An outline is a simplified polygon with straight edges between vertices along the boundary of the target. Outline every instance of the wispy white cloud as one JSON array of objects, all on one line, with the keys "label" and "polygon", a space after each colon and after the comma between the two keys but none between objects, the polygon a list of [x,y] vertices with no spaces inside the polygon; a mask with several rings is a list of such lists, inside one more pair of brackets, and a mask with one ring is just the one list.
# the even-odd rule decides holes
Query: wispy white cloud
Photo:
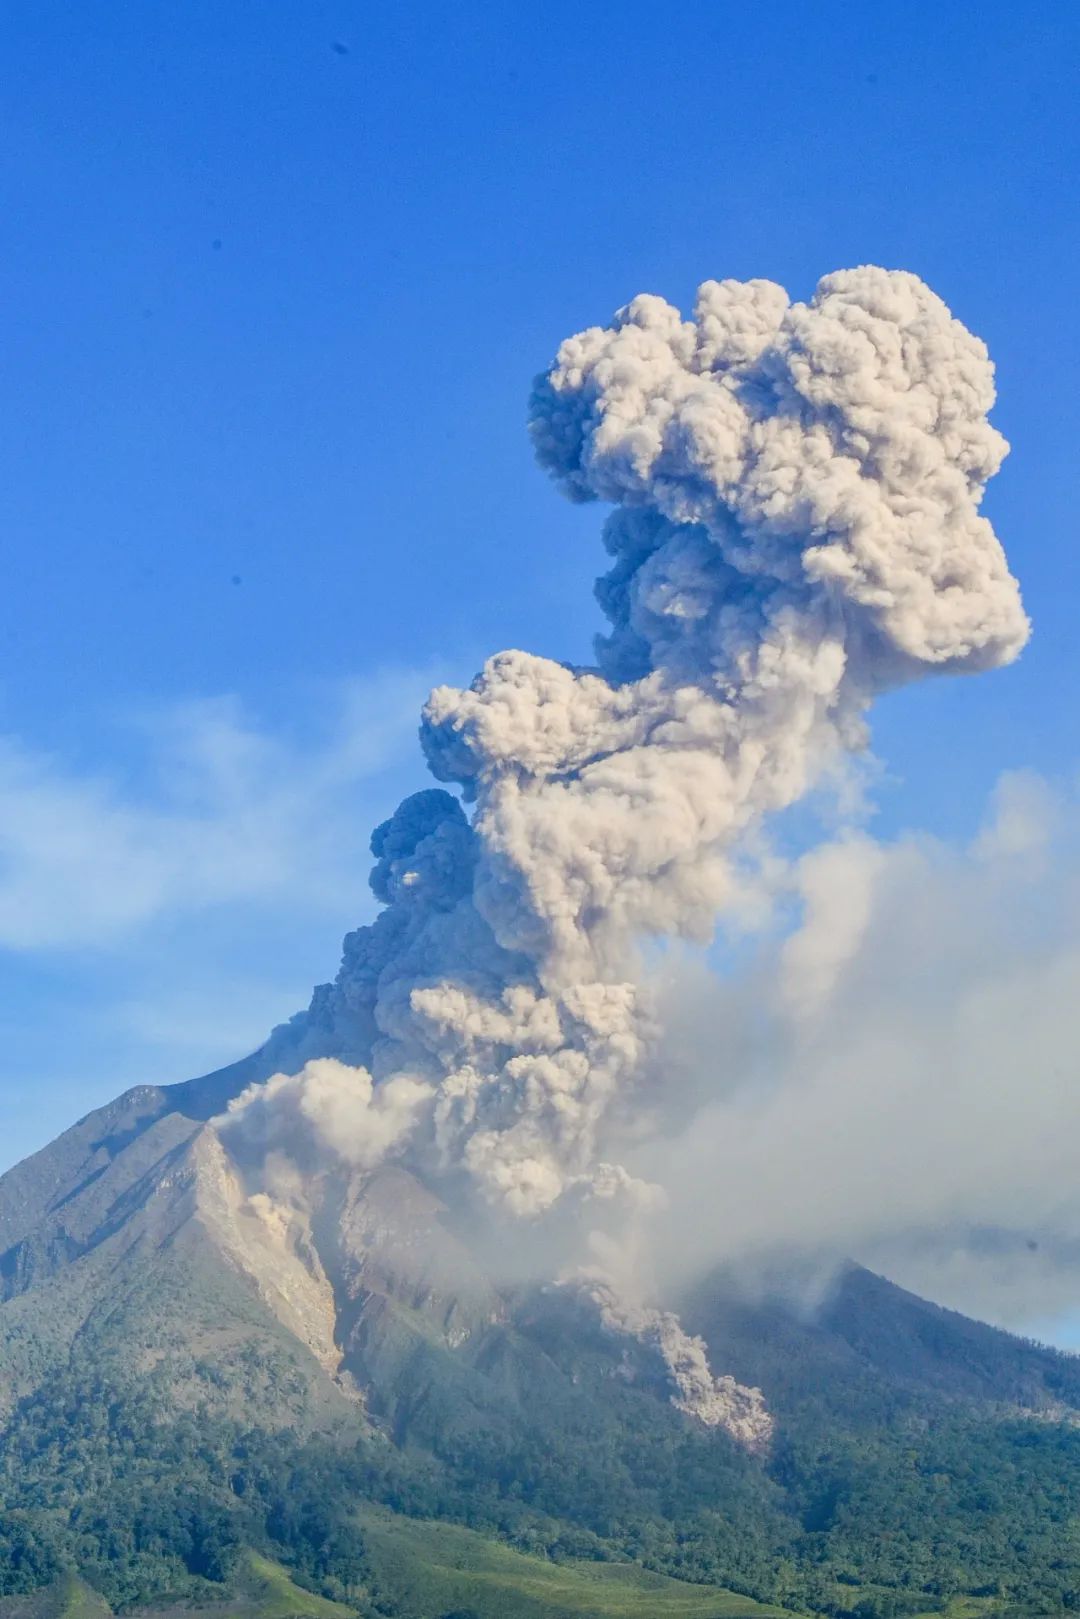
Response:
[{"label": "wispy white cloud", "polygon": [[370,830],[417,780],[416,717],[422,698],[443,670],[394,670],[355,682],[311,689],[286,717],[257,716],[234,698],[184,703],[115,717],[110,732],[92,738],[94,769],[11,736],[0,740],[0,1169],[46,1142],[77,1117],[136,1083],[168,1083],[222,1065],[256,1047],[275,1024],[306,1005],[313,983],[336,971],[342,934],[369,916],[375,904],[367,886]]},{"label": "wispy white cloud", "polygon": [[305,909],[337,896],[344,871],[362,883],[371,804],[370,783],[415,747],[415,714],[431,676],[400,670],[318,694],[301,734],[291,735],[256,719],[233,697],[181,704],[123,721],[124,756],[113,772],[88,772],[13,737],[0,738],[0,948],[15,951],[119,945],[157,918],[177,919],[220,906],[287,899]]},{"label": "wispy white cloud", "polygon": [[219,976],[194,972],[181,983],[140,986],[141,993],[125,998],[121,995],[103,1005],[95,1021],[100,1042],[130,1045],[163,1063],[156,1077],[164,1080],[217,1065],[254,1044],[286,1014],[305,1005],[313,987],[299,978],[291,984],[274,977],[270,968],[265,979],[243,969]]}]

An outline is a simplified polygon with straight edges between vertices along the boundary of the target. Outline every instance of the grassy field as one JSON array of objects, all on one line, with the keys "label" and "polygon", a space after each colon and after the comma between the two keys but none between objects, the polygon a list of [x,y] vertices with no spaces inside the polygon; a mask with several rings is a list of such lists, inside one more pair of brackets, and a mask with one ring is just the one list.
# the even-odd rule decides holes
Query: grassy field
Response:
[{"label": "grassy field", "polygon": [[[391,1596],[400,1619],[799,1619],[796,1615],[720,1588],[693,1585],[650,1572],[631,1564],[572,1561],[559,1564],[525,1554],[457,1525],[403,1517],[378,1508],[367,1508],[359,1515],[381,1594]],[[283,1567],[249,1550],[234,1571],[231,1592],[211,1604],[192,1602],[136,1611],[130,1619],[356,1619],[353,1610],[296,1586]],[[0,1619],[110,1619],[111,1611],[102,1597],[74,1574],[68,1574],[32,1596],[0,1599]],[[991,1599],[955,1597],[943,1613],[916,1615],[912,1619],[988,1619],[1004,1605]],[[850,1589],[844,1593],[858,1598],[871,1588]]]},{"label": "grassy field", "polygon": [[[218,1619],[354,1619],[353,1610],[296,1586],[283,1568],[253,1552],[246,1552],[234,1575],[232,1593],[211,1605],[187,1604],[138,1611],[140,1619],[194,1619],[200,1615]],[[72,1573],[30,1596],[0,1599],[0,1619],[108,1619],[111,1610],[103,1598]]]},{"label": "grassy field", "polygon": [[722,1589],[690,1585],[627,1564],[582,1562],[555,1563],[525,1554],[459,1526],[406,1518],[370,1508],[360,1517],[370,1559],[381,1587],[392,1594],[409,1619],[442,1619],[446,1615],[475,1615],[475,1619],[791,1619],[780,1609],[766,1606]]},{"label": "grassy field", "polygon": [[223,1619],[233,1616],[244,1619],[249,1615],[256,1619],[349,1619],[351,1609],[297,1586],[281,1566],[249,1550],[240,1568],[232,1578],[236,1595],[219,1610]]},{"label": "grassy field", "polygon": [[104,1599],[87,1585],[74,1572],[63,1576],[48,1587],[27,1596],[11,1597],[0,1600],[0,1619],[104,1619],[111,1611]]}]

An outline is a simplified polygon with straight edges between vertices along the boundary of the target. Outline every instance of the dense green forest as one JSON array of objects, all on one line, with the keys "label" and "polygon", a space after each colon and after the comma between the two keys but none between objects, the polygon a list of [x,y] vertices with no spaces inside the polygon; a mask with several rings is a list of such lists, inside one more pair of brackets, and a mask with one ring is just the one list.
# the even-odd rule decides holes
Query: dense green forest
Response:
[{"label": "dense green forest", "polygon": [[[359,1508],[374,1501],[414,1517],[450,1520],[549,1558],[634,1559],[646,1568],[798,1609],[876,1619],[932,1611],[963,1591],[1029,1611],[1053,1612],[1080,1606],[1080,1432],[1055,1422],[987,1419],[964,1407],[881,1411],[874,1423],[862,1407],[860,1432],[802,1420],[783,1431],[765,1465],[748,1458],[722,1436],[671,1420],[669,1408],[630,1386],[614,1390],[592,1420],[582,1420],[583,1404],[544,1413],[543,1425],[456,1426],[437,1414],[402,1447],[369,1428],[329,1435],[255,1429],[204,1408],[173,1409],[168,1378],[150,1374],[118,1386],[114,1374],[86,1367],[51,1380],[14,1412],[0,1452],[0,1592],[30,1592],[75,1567],[115,1607],[208,1597],[221,1589],[247,1547],[283,1562],[298,1584],[369,1615],[404,1613],[373,1569]],[[233,1368],[263,1387],[288,1370],[271,1364]]]}]

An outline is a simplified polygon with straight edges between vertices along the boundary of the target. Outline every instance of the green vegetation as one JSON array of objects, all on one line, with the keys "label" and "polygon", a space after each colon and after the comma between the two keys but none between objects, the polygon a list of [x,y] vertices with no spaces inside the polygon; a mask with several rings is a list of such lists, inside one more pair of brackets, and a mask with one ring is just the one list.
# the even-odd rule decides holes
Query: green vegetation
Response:
[{"label": "green vegetation", "polygon": [[[754,1457],[676,1413],[648,1347],[606,1333],[595,1314],[563,1289],[503,1298],[499,1309],[460,1309],[469,1329],[446,1341],[446,1300],[386,1247],[374,1276],[386,1288],[341,1323],[350,1371],[368,1395],[359,1403],[276,1317],[259,1288],[191,1212],[192,1169],[164,1122],[164,1141],[134,1136],[129,1177],[117,1187],[94,1167],[81,1183],[89,1213],[64,1199],[46,1233],[24,1237],[20,1198],[8,1198],[13,1243],[0,1262],[0,1619],[100,1619],[106,1611],[229,1619],[432,1619],[577,1614],[761,1616],[782,1610],[852,1619],[965,1619],[1080,1610],[1080,1363],[942,1312],[860,1272],[811,1320],[713,1286],[685,1315],[708,1340],[715,1364],[764,1389],[778,1427],[768,1456]],[[219,1191],[211,1175],[205,1194],[212,1214]]]},{"label": "green vegetation", "polygon": [[28,1595],[11,1597],[0,1600],[0,1619],[104,1619],[111,1611],[104,1599],[73,1572],[67,1571],[51,1584]]},{"label": "green vegetation", "polygon": [[[444,1612],[510,1613],[509,1592],[522,1613],[620,1613],[670,1613],[761,1614],[756,1604],[862,1619],[906,1619],[943,1611],[967,1619],[990,1607],[1052,1613],[1080,1607],[1080,1432],[1065,1423],[1005,1419],[961,1405],[887,1412],[849,1427],[806,1412],[784,1427],[766,1465],[742,1454],[722,1436],[693,1429],[654,1396],[619,1377],[600,1393],[587,1350],[579,1347],[573,1398],[537,1403],[537,1424],[503,1412],[483,1425],[456,1383],[417,1406],[401,1447],[365,1427],[325,1434],[250,1429],[224,1414],[240,1396],[176,1410],[166,1362],[126,1382],[75,1361],[16,1409],[0,1449],[0,1592],[25,1595],[53,1587],[73,1568],[117,1610],[186,1604],[267,1619],[332,1619],[338,1603],[359,1614],[440,1619]],[[231,1362],[228,1377],[264,1392],[278,1374],[249,1355]],[[93,1619],[76,1605],[12,1612],[9,1619]]]},{"label": "green vegetation", "polygon": [[557,1562],[522,1553],[459,1526],[407,1518],[369,1508],[359,1515],[378,1587],[393,1595],[401,1615],[472,1614],[478,1619],[780,1619],[781,1610],[723,1590],[687,1584],[622,1563],[602,1563],[573,1560]]},{"label": "green vegetation", "polygon": [[297,1585],[281,1565],[246,1548],[237,1558],[228,1581],[231,1594],[227,1608],[228,1619],[283,1619],[348,1619],[351,1609]]},{"label": "green vegetation", "polygon": [[[212,1593],[212,1600],[201,1606],[197,1603],[171,1608],[137,1610],[141,1619],[193,1619],[202,1614],[208,1619],[351,1619],[353,1610],[299,1587],[280,1565],[249,1550],[239,1552],[226,1587]],[[28,1596],[0,1598],[0,1619],[104,1619],[113,1612],[107,1603],[78,1576],[67,1572],[52,1584]]]}]

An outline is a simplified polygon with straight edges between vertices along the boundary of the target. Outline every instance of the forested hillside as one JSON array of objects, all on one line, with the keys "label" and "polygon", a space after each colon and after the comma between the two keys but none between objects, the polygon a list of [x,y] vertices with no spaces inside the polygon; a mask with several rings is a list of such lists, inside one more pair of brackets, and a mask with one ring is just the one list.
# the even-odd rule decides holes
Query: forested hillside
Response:
[{"label": "forested hillside", "polygon": [[682,1303],[685,1322],[706,1340],[711,1362],[761,1390],[773,1423],[772,1442],[755,1452],[673,1406],[664,1364],[645,1341],[611,1330],[590,1298],[562,1286],[519,1291],[496,1285],[454,1232],[436,1195],[400,1168],[312,1187],[312,1221],[293,1237],[255,1217],[207,1114],[231,1079],[218,1075],[210,1085],[130,1094],[0,1181],[5,1246],[0,1263],[0,1596],[88,1589],[115,1609],[215,1601],[228,1591],[252,1608],[251,1557],[282,1567],[286,1584],[359,1613],[441,1618],[416,1609],[417,1592],[445,1589],[404,1566],[434,1541],[396,1534],[394,1559],[374,1554],[373,1508],[457,1526],[529,1556],[637,1568],[768,1604],[868,1619],[938,1611],[961,1593],[973,1602],[1053,1613],[1080,1600],[1080,1362],[938,1309],[852,1266],[811,1314],[717,1276]]}]

